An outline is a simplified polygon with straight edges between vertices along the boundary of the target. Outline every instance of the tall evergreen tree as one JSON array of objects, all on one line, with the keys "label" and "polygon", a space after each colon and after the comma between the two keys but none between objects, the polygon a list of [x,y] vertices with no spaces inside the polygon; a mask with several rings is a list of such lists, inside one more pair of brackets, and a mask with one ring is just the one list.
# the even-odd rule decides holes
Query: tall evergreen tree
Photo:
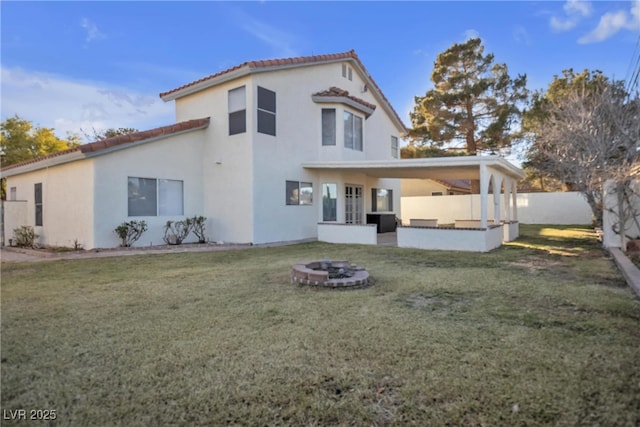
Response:
[{"label": "tall evergreen tree", "polygon": [[506,64],[494,63],[494,54],[484,54],[484,47],[479,37],[460,44],[455,44],[437,56],[431,77],[434,87],[421,97],[415,97],[416,106],[411,114],[412,128],[410,134],[413,144],[419,145],[450,146],[463,145],[468,155],[474,155],[487,150],[498,150],[510,146],[519,133],[516,125],[521,114],[520,106],[528,100],[528,92],[526,88],[526,75],[519,75],[514,79],[510,78]]}]

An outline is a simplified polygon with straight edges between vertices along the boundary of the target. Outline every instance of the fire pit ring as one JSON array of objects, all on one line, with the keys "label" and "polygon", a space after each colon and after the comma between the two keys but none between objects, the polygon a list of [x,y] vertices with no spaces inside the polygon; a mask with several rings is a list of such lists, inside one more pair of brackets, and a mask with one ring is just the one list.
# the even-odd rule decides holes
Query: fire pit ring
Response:
[{"label": "fire pit ring", "polygon": [[296,264],[291,267],[291,282],[297,284],[323,288],[340,289],[350,288],[350,289],[366,287],[369,283],[369,273],[361,266],[353,265],[346,261],[319,260],[310,262]]}]

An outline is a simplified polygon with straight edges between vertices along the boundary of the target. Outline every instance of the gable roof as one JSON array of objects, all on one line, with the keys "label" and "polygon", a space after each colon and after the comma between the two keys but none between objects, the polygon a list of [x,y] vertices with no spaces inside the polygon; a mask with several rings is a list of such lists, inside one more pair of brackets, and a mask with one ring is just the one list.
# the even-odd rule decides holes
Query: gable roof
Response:
[{"label": "gable roof", "polygon": [[58,152],[16,163],[2,168],[3,176],[4,172],[31,165],[34,166],[28,170],[33,170],[54,164],[58,164],[107,153],[119,149],[127,148],[140,143],[149,142],[193,130],[207,128],[210,122],[210,117],[197,119],[177,123],[170,125],[133,133],[116,136],[93,142],[76,146],[72,148]]},{"label": "gable roof", "polygon": [[357,69],[374,94],[380,101],[383,108],[402,132],[406,134],[407,129],[395,110],[372,77],[368,72],[354,50],[341,53],[266,60],[249,61],[165,92],[159,94],[160,98],[166,102],[183,97],[210,87],[251,74],[316,65],[348,61]]}]

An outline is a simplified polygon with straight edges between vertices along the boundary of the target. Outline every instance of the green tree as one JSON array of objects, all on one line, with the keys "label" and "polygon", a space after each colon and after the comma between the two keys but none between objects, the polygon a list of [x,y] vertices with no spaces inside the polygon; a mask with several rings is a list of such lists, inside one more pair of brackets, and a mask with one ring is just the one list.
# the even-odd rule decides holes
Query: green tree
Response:
[{"label": "green tree", "polygon": [[409,133],[413,144],[442,146],[446,144],[450,146],[464,146],[467,154],[472,155],[488,150],[498,150],[510,146],[519,135],[516,126],[521,115],[521,107],[527,100],[526,75],[519,75],[514,79],[510,78],[506,64],[494,63],[494,54],[484,54],[484,48],[480,39],[476,38],[461,44],[455,44],[437,56],[431,78],[434,88],[426,92],[425,96],[415,98],[416,106],[411,114],[412,128]]},{"label": "green tree", "polygon": [[[35,126],[29,121],[21,118],[17,115],[5,120],[0,124],[0,151],[2,154],[2,167],[7,166],[49,154],[65,150],[79,145],[79,137],[74,135],[69,136],[66,140],[58,138],[54,133],[54,129],[50,128]],[[6,181],[3,177],[0,183],[0,198],[6,200]]]},{"label": "green tree", "polygon": [[2,160],[3,167],[20,162],[75,147],[79,144],[79,138],[76,136],[70,136],[65,140],[57,137],[54,132],[55,129],[35,126],[30,121],[20,118],[17,114],[16,116],[7,119],[0,124],[0,149],[3,153]]}]

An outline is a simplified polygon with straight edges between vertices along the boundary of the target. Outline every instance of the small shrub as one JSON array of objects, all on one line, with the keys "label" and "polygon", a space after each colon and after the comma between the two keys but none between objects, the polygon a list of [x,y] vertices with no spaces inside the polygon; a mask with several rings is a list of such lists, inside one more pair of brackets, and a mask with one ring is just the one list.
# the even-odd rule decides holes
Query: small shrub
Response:
[{"label": "small shrub", "polygon": [[147,229],[147,223],[143,220],[140,221],[134,220],[128,222],[124,222],[114,229],[115,232],[121,240],[120,247],[129,247],[138,240],[141,236]]},{"label": "small shrub", "polygon": [[169,220],[166,224],[165,223],[163,240],[170,245],[178,245],[182,244],[183,240],[189,235],[193,226],[193,221],[190,217],[182,221],[173,221]]},{"label": "small shrub", "polygon": [[206,223],[207,218],[203,216],[195,216],[190,220],[192,221],[193,231],[197,238],[199,243],[206,243],[205,229]]},{"label": "small shrub", "polygon": [[35,240],[40,236],[35,233],[33,226],[21,226],[21,227],[14,229],[14,238],[16,246],[20,247],[24,247],[33,248],[35,244]]}]

